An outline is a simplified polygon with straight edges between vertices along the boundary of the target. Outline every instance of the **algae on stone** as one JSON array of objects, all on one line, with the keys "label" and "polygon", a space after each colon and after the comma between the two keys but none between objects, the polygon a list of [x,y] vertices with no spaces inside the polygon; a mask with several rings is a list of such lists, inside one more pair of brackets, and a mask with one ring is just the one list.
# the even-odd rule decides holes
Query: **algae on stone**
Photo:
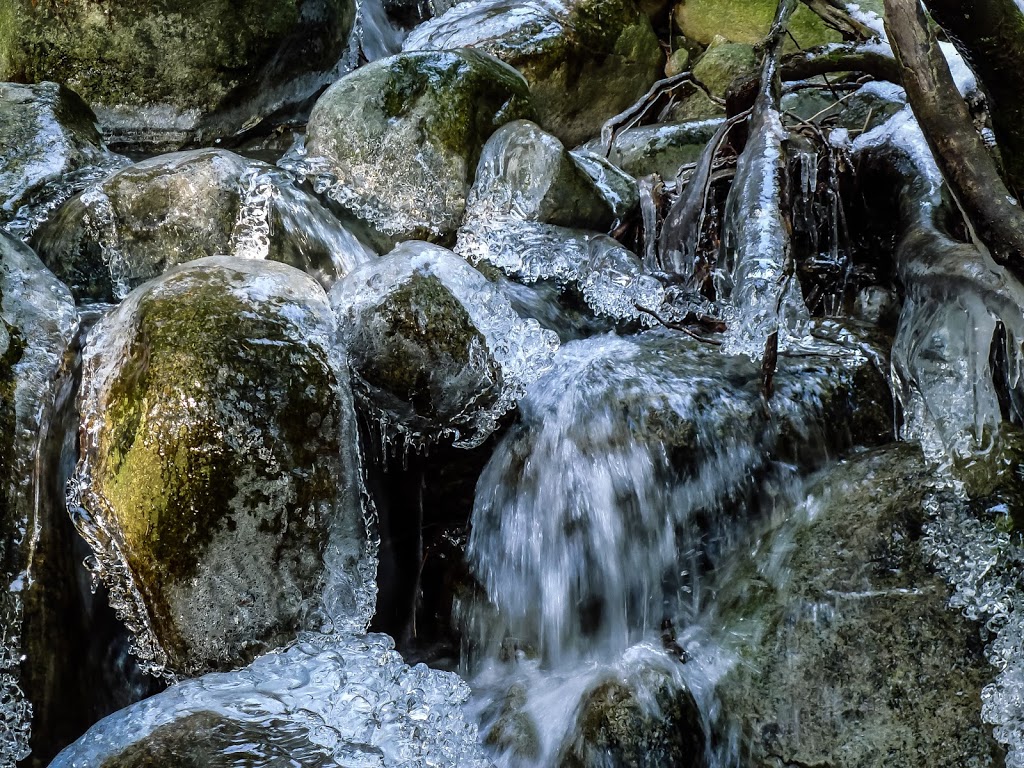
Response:
[{"label": "algae on stone", "polygon": [[[369,617],[360,601],[365,531],[359,488],[361,483],[351,397],[346,372],[333,347],[334,322],[322,288],[298,270],[274,263],[216,256],[182,266],[137,290],[95,329],[85,356],[82,395],[82,502],[89,515],[79,524],[98,556],[118,607],[134,620],[141,654],[159,667],[181,675],[234,667],[292,639],[299,629],[330,620],[364,626]],[[338,592],[340,614],[329,618],[318,602],[327,585]]]},{"label": "algae on stone", "polygon": [[355,12],[351,0],[204,0],[114,0],[7,0],[0,14],[0,78],[29,82],[52,80],[68,84],[93,105],[114,140],[178,146],[204,132],[206,139],[233,133],[255,118],[262,118],[288,104],[299,104],[329,82],[345,47]]},{"label": "algae on stone", "polygon": [[[673,15],[678,29],[687,37],[703,45],[710,45],[716,36],[721,36],[730,42],[754,45],[761,43],[768,34],[778,6],[777,0],[682,0],[675,7]],[[791,18],[788,29],[793,38],[786,46],[786,50],[804,49],[835,42],[841,42],[842,38],[839,33],[827,27],[821,19],[805,5],[799,5]]]},{"label": "algae on stone", "polygon": [[403,45],[405,50],[480,48],[517,68],[529,82],[538,114],[538,123],[571,147],[598,135],[604,122],[638,100],[660,76],[665,60],[649,20],[631,0],[483,0],[456,5],[450,11],[416,29]]},{"label": "algae on stone", "polygon": [[375,61],[339,80],[319,98],[308,123],[305,163],[313,174],[322,176],[328,197],[395,242],[415,238],[444,242],[455,232],[465,207],[465,200],[483,145],[496,129],[509,121],[533,116],[528,85],[514,69],[479,51],[463,50],[448,52],[406,53]]}]

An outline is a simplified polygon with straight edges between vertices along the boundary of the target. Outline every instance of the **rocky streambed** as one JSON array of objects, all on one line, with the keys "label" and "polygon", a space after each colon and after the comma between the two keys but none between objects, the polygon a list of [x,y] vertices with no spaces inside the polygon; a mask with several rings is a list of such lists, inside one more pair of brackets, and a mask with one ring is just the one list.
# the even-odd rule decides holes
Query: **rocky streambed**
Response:
[{"label": "rocky streambed", "polygon": [[[879,3],[585,0],[151,2],[12,0],[0,12],[0,160],[0,627],[0,766],[216,766],[911,767],[1024,765],[1024,647],[1019,606],[1024,516],[1021,357],[1024,287],[971,242],[898,82]],[[970,70],[949,47],[950,66],[968,100],[981,98]],[[824,76],[810,65],[840,51],[858,65]]]}]

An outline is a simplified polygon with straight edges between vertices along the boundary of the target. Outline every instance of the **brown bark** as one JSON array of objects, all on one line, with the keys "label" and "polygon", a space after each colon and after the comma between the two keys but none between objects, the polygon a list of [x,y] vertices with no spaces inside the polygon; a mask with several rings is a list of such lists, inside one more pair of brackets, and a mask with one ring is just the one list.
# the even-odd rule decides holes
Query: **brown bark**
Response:
[{"label": "brown bark", "polygon": [[1019,278],[1024,278],[1024,213],[1012,198],[983,142],[957,89],[945,58],[917,0],[885,0],[886,24],[889,39],[899,63],[908,99],[946,181],[981,241],[988,247],[994,259],[1008,268]]},{"label": "brown bark", "polygon": [[1024,14],[1013,0],[927,0],[929,11],[971,66],[988,98],[994,132],[1001,151],[1006,181],[1019,200],[1024,192]]}]

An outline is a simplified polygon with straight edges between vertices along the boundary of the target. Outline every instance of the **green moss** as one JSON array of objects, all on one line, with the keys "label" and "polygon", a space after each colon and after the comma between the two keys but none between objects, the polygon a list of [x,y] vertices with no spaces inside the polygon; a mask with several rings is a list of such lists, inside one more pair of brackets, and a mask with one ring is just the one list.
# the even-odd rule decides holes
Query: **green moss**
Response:
[{"label": "green moss", "polygon": [[[719,35],[731,42],[755,45],[761,42],[769,31],[778,5],[777,0],[683,0],[675,9],[675,21],[680,31],[687,37],[707,46]],[[800,5],[792,16],[789,27],[790,32],[801,49],[833,42],[842,42],[839,33],[826,27],[819,17],[804,5]],[[796,45],[790,43],[788,49],[795,49]]]},{"label": "green moss", "polygon": [[17,42],[18,34],[14,5],[10,2],[0,3],[0,81],[8,81],[13,79],[15,75],[13,57],[14,59],[14,48]]},{"label": "green moss", "polygon": [[409,54],[391,59],[382,87],[381,104],[387,118],[404,117],[416,108],[417,102],[427,94],[438,103],[438,108],[432,109],[423,117],[423,131],[425,135],[437,140],[448,154],[460,155],[469,151],[468,166],[474,168],[483,144],[500,125],[516,119],[529,119],[534,117],[528,87],[515,73],[476,51],[468,49],[457,52]]},{"label": "green moss", "polygon": [[183,108],[213,109],[233,86],[251,75],[253,67],[271,56],[277,44],[298,23],[298,5],[284,0],[188,0],[143,0],[111,3],[85,0],[70,4],[61,0],[14,0],[8,4],[9,25],[19,24],[21,31],[7,67],[16,75],[29,81],[54,80],[67,83],[91,102],[111,105],[167,102]]},{"label": "green moss", "polygon": [[755,73],[759,70],[759,61],[751,45],[727,42],[722,38],[717,38],[693,67],[693,76],[704,85],[713,96],[723,99],[729,86],[736,78]]},{"label": "green moss", "polygon": [[[389,295],[367,322],[366,330],[355,337],[352,347],[353,363],[360,377],[368,384],[412,405],[417,415],[429,419],[439,417],[443,420],[452,417],[452,413],[439,413],[443,408],[438,393],[453,383],[446,380],[454,372],[472,370],[482,379],[497,383],[501,378],[500,368],[490,356],[483,365],[475,358],[474,351],[487,348],[484,338],[475,327],[466,311],[440,279],[432,275],[417,275]],[[485,408],[495,395],[480,392],[476,406]]]},{"label": "green moss", "polygon": [[[334,453],[338,446],[309,439],[309,417],[314,412],[335,420],[339,417],[333,399],[333,375],[326,359],[296,353],[293,330],[271,312],[256,314],[219,279],[190,274],[187,293],[157,297],[141,303],[130,353],[112,386],[93,480],[120,528],[131,565],[150,599],[157,601],[165,586],[191,577],[213,535],[234,525],[233,516],[261,514],[263,529],[280,533],[289,515],[333,496],[334,480],[318,461],[319,452]],[[256,474],[272,483],[282,474],[301,468],[306,475],[289,507],[256,513],[266,499],[258,488],[239,486],[237,478]],[[267,441],[261,450],[247,444],[252,440]],[[261,451],[271,451],[273,459],[261,458]],[[304,527],[293,519],[293,529]]]}]

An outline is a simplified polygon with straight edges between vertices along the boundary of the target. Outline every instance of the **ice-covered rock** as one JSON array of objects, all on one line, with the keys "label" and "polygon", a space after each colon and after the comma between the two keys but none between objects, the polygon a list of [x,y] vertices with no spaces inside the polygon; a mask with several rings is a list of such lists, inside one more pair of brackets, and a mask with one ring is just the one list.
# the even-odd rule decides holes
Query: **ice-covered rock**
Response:
[{"label": "ice-covered rock", "polygon": [[[0,574],[4,584],[0,598],[0,763],[12,765],[28,755],[31,711],[20,680],[26,671],[22,632],[25,601],[39,601],[39,561],[49,554],[39,543],[46,525],[48,488],[44,487],[58,469],[49,463],[51,457],[46,450],[59,392],[71,377],[66,356],[78,330],[78,316],[69,293],[29,249],[0,230],[0,531],[2,535]],[[32,653],[45,653],[48,649],[38,646]]]},{"label": "ice-covered rock", "polygon": [[51,768],[145,768],[156,765],[196,768],[258,768],[358,766],[362,768],[485,768],[489,765],[477,740],[476,727],[465,720],[461,706],[469,696],[469,689],[455,674],[404,664],[385,635],[341,636],[305,634],[289,649],[262,656],[244,670],[211,674],[179,684],[162,693],[103,719],[57,757]]},{"label": "ice-covered rock", "polygon": [[335,343],[335,322],[324,290],[311,278],[285,264],[215,256],[183,265],[136,290],[92,331],[83,361],[81,453],[76,523],[94,550],[98,571],[110,590],[112,602],[136,635],[136,651],[155,671],[187,675],[245,665],[256,655],[291,641],[300,629],[333,626],[361,632],[372,614],[375,591],[372,555],[361,494],[361,464],[348,372]]},{"label": "ice-covered rock", "polygon": [[92,185],[62,205],[39,230],[32,241],[46,263],[66,282],[79,300],[111,302],[123,299],[133,288],[178,264],[216,254],[285,262],[312,274],[326,287],[374,254],[313,197],[295,186],[285,174],[268,165],[249,160],[225,150],[205,149],[159,156],[128,167]]},{"label": "ice-covered rock", "polygon": [[468,191],[484,144],[497,128],[510,121],[533,116],[528,85],[514,69],[487,55],[470,49],[446,52],[406,53],[378,60],[342,78],[320,97],[310,117],[304,152],[288,166],[312,176],[316,187],[336,203],[394,241],[413,239],[449,241],[463,216]]},{"label": "ice-covered rock", "polygon": [[7,0],[0,24],[0,78],[28,82],[54,80],[75,89],[97,112],[105,135],[111,143],[176,149],[191,141],[206,141],[244,131],[306,101],[334,79],[352,27],[355,3],[349,0],[245,0],[235,3],[198,3],[187,0],[83,0],[73,3],[30,0]]},{"label": "ice-covered rock", "polygon": [[404,50],[452,50],[464,47],[480,48],[517,68],[530,84],[541,126],[571,147],[599,134],[604,121],[636,102],[659,77],[664,58],[648,18],[629,0],[477,0],[456,5],[449,12],[416,28],[404,43]]},{"label": "ice-covered rock", "polygon": [[[541,130],[536,124],[523,120],[505,125],[492,135],[483,149],[467,202],[466,219],[486,219],[496,216],[514,215],[528,221],[537,221],[563,226],[606,231],[613,223],[615,212],[591,176],[557,138]],[[588,167],[609,175],[615,171],[599,166],[595,159]]]},{"label": "ice-covered rock", "polygon": [[[608,153],[608,159],[621,169],[637,178],[656,173],[665,181],[675,180],[681,166],[696,162],[705,146],[711,139],[721,125],[721,119],[703,120],[661,124],[631,128],[615,134]],[[583,146],[592,151],[600,151],[600,140],[595,140]]]},{"label": "ice-covered rock", "polygon": [[356,391],[378,419],[385,437],[395,437],[414,445],[449,436],[459,445],[470,447],[480,443],[496,428],[498,421],[548,365],[558,345],[557,336],[532,321],[524,321],[513,311],[504,293],[452,252],[425,242],[404,243],[383,259],[357,269],[332,289],[331,302],[338,316],[338,336],[348,350]]},{"label": "ice-covered rock", "polygon": [[[740,644],[740,662],[719,686],[725,718],[735,724],[743,746],[742,765],[765,768],[781,765],[878,765],[917,767],[1003,766],[1003,754],[981,719],[981,691],[989,677],[976,626],[948,606],[950,590],[929,565],[921,530],[927,518],[926,502],[935,484],[918,446],[899,444],[860,455],[824,472],[808,490],[807,500],[756,548],[750,576],[738,574],[720,596],[720,609],[733,620],[734,640]],[[741,594],[729,608],[734,592]]]},{"label": "ice-covered rock", "polygon": [[614,657],[688,603],[687,592],[701,583],[701,552],[715,547],[716,532],[743,514],[746,489],[754,482],[778,492],[782,479],[856,443],[874,444],[891,436],[892,417],[887,384],[871,344],[846,331],[824,324],[819,331],[830,335],[798,353],[780,355],[773,398],[763,399],[760,367],[742,356],[726,357],[715,347],[676,333],[653,331],[634,337],[603,336],[563,345],[552,369],[531,386],[519,405],[520,420],[503,438],[478,483],[467,557],[474,572],[497,610],[497,619],[469,627],[483,647],[496,647],[508,636],[536,649],[545,662]]},{"label": "ice-covered rock", "polygon": [[106,154],[101,137],[97,129],[95,115],[79,96],[67,88],[52,82],[46,82],[35,85],[0,83],[0,224],[6,224],[21,206],[46,183],[54,181],[82,167],[102,160]]}]

